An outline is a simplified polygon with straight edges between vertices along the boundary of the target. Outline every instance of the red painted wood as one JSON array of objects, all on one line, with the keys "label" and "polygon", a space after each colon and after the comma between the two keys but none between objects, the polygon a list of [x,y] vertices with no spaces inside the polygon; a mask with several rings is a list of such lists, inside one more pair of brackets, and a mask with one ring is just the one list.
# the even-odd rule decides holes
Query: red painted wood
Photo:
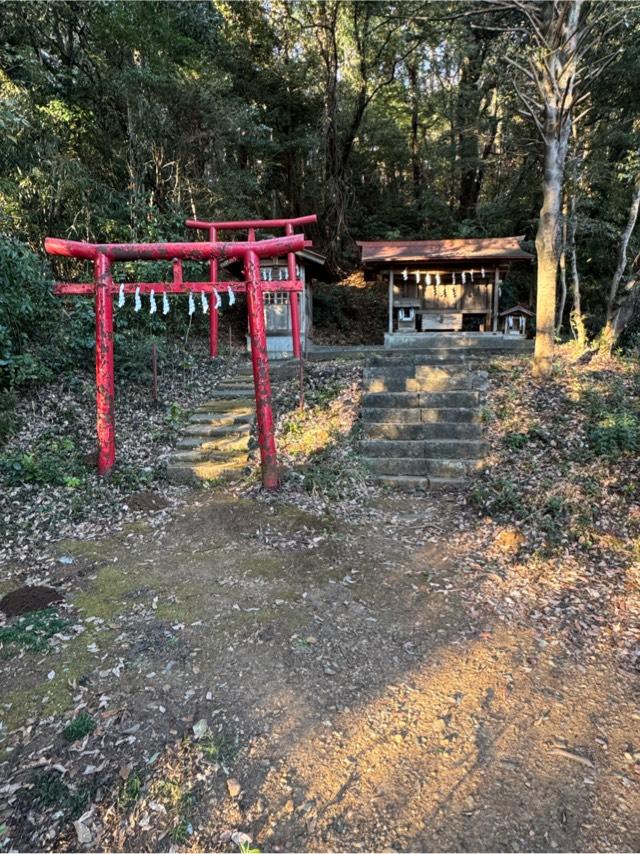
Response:
[{"label": "red painted wood", "polygon": [[247,303],[256,406],[256,416],[262,468],[262,484],[265,489],[276,489],[279,483],[271,397],[271,391],[262,288],[260,286],[260,264],[258,255],[254,252],[248,252],[245,261],[245,274],[247,281]]},{"label": "red painted wood", "polygon": [[[218,310],[215,306],[215,299],[213,295],[213,290],[218,277],[218,263],[217,259],[211,259],[209,263],[210,279],[212,286],[209,315],[209,348],[210,358],[215,358],[218,354],[218,331],[219,323]],[[208,229],[209,243],[215,243],[217,239],[217,234],[215,226]]]},{"label": "red painted wood", "polygon": [[149,260],[154,261],[179,259],[184,260],[206,261],[215,258],[244,258],[248,252],[257,252],[263,256],[276,256],[285,254],[290,251],[299,251],[312,242],[305,240],[302,234],[287,236],[259,241],[229,242],[210,243],[206,242],[189,243],[123,244],[93,244],[54,238],[45,238],[45,250],[52,255],[81,258],[93,261],[101,253],[112,261]]},{"label": "red painted wood", "polygon": [[[300,315],[298,297],[296,293],[290,293],[289,298],[290,313],[292,337],[292,347],[294,358],[300,359],[302,351],[301,344]],[[288,274],[289,280],[296,280],[296,258],[294,252],[289,252],[287,255]],[[286,235],[293,235],[293,225],[288,223],[285,230]]]},{"label": "red painted wood", "polygon": [[186,227],[204,230],[208,230],[212,227],[222,230],[237,230],[249,228],[261,228],[294,226],[315,223],[317,222],[317,215],[307,215],[301,217],[286,219],[256,220],[252,220],[219,222],[205,221],[194,219],[189,219],[185,220]]},{"label": "red painted wood", "polygon": [[95,294],[96,338],[96,390],[98,450],[97,467],[100,475],[107,475],[115,463],[115,426],[114,403],[115,385],[114,374],[113,321],[113,298],[110,292],[111,276],[109,260],[103,255],[98,255],[95,262],[95,275],[96,281]]}]

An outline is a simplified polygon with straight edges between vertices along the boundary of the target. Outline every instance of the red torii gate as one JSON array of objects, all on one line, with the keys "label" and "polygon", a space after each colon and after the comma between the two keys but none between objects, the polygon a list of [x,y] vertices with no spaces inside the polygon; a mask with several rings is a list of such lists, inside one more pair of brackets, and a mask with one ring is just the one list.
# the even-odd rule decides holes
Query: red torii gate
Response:
[{"label": "red torii gate", "polygon": [[[302,289],[302,284],[295,274],[295,252],[312,245],[302,234],[293,234],[293,224],[315,221],[315,216],[276,222],[283,223],[289,233],[284,237],[256,241],[254,228],[263,225],[275,225],[274,221],[252,221],[256,224],[248,226],[242,223],[222,223],[227,228],[250,228],[248,241],[242,242],[222,242],[131,244],[94,244],[46,237],[45,249],[50,254],[94,261],[94,283],[58,283],[53,287],[56,295],[86,295],[95,297],[96,337],[96,389],[98,456],[98,471],[102,476],[109,472],[115,461],[113,298],[123,287],[125,293],[207,293],[232,291],[246,294],[253,368],[258,435],[261,457],[263,487],[270,489],[278,488],[278,477],[264,311],[263,291],[284,291],[298,294]],[[153,282],[113,283],[112,263],[132,260],[171,261],[173,265],[173,282]],[[277,282],[262,282],[260,274],[260,257],[288,255],[289,279]],[[238,258],[243,260],[245,279],[242,283],[217,281],[218,261]],[[206,282],[190,282],[183,279],[183,260],[210,261],[210,280]],[[217,311],[214,330],[217,338]],[[210,310],[213,314],[215,307],[212,299]]]},{"label": "red torii gate", "polygon": [[[317,215],[309,215],[300,217],[263,220],[225,221],[219,222],[190,219],[185,220],[185,227],[206,231],[208,235],[209,242],[216,243],[220,231],[248,230],[248,241],[255,240],[256,229],[268,229],[284,228],[287,236],[293,235],[294,227],[317,222]],[[301,343],[299,302],[297,292],[291,291],[289,296],[293,350],[294,358],[301,358]],[[212,309],[210,313],[210,355],[213,359],[218,353],[218,309]],[[288,275],[288,281],[297,281],[295,253],[290,251],[287,255]],[[217,260],[213,259],[210,263],[210,276],[212,283],[217,277]],[[277,290],[277,288],[267,288],[267,290]]]}]

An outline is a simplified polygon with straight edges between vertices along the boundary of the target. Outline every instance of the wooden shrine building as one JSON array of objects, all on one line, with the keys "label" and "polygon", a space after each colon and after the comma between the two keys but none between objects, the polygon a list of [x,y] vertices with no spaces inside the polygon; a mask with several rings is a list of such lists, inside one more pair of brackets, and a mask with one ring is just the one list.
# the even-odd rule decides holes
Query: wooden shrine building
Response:
[{"label": "wooden shrine building", "polygon": [[421,333],[467,331],[495,333],[499,331],[499,308],[500,286],[512,264],[533,261],[533,256],[521,248],[523,237],[467,238],[439,240],[358,242],[365,276],[371,279],[382,278],[388,281],[388,329],[384,343],[392,347],[394,339]]}]

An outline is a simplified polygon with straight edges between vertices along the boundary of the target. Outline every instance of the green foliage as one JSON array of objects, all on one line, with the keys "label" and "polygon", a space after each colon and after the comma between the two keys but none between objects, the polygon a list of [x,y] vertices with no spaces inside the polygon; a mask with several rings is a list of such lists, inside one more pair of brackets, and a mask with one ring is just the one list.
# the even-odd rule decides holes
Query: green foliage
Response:
[{"label": "green foliage", "polygon": [[81,451],[72,439],[44,434],[36,440],[32,449],[26,452],[20,451],[13,451],[0,456],[0,479],[6,484],[12,486],[28,483],[41,485],[64,486],[71,488],[77,488],[83,484],[88,471]]},{"label": "green foliage", "polygon": [[481,511],[490,514],[502,514],[511,515],[521,519],[525,514],[525,508],[517,484],[508,479],[501,479],[489,484],[476,486],[471,493],[471,503]]},{"label": "green foliage", "polygon": [[0,646],[3,656],[7,656],[22,648],[34,652],[42,652],[49,648],[49,640],[56,634],[65,630],[69,625],[68,621],[61,618],[54,608],[48,608],[17,617],[13,623],[4,627],[0,627]]},{"label": "green foliage", "polygon": [[209,761],[221,763],[226,766],[233,761],[239,750],[240,746],[237,738],[228,733],[224,732],[216,734],[209,732],[198,741],[197,747]]},{"label": "green foliage", "polygon": [[96,721],[91,715],[85,712],[82,712],[64,728],[62,734],[65,739],[70,742],[74,742],[83,738],[94,730],[96,726]]},{"label": "green foliage", "polygon": [[86,786],[74,789],[64,783],[58,771],[40,771],[33,775],[31,782],[32,787],[31,798],[36,805],[47,808],[52,808],[62,811],[66,819],[71,820],[78,818],[86,809],[90,800],[90,791]]},{"label": "green foliage", "polygon": [[589,425],[587,431],[588,442],[595,455],[615,459],[625,452],[636,452],[640,446],[640,422],[636,414],[627,410],[609,412],[603,415],[594,423]]},{"label": "green foliage", "polygon": [[118,797],[118,804],[126,811],[131,810],[140,797],[142,790],[142,779],[138,773],[131,773],[124,783]]}]

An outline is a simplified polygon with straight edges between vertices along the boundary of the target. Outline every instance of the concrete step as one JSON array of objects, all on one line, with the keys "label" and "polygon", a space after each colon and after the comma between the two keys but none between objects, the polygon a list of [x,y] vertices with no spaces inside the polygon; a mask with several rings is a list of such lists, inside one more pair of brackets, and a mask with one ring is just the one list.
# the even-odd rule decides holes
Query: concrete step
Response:
[{"label": "concrete step", "polygon": [[473,440],[480,440],[482,436],[482,428],[480,424],[469,422],[422,422],[418,424],[365,422],[363,426],[363,431],[367,439],[374,440],[425,440],[445,438]]},{"label": "concrete step", "polygon": [[467,479],[463,477],[442,478],[405,475],[381,475],[376,477],[376,480],[383,484],[400,491],[432,491],[440,489],[457,488],[463,487],[467,485]]},{"label": "concrete step", "polygon": [[394,379],[398,378],[417,377],[440,379],[444,377],[455,377],[468,374],[470,369],[466,363],[446,364],[422,364],[413,362],[408,364],[404,363],[396,363],[367,367],[363,368],[363,376],[365,380],[381,378],[389,378]]},{"label": "concrete step", "polygon": [[475,352],[483,354],[490,352],[530,352],[533,348],[533,341],[510,337],[506,337],[501,334],[465,332],[449,333],[434,332],[430,333],[395,333],[391,336],[385,334],[385,348],[391,351],[454,351]]},{"label": "concrete step", "polygon": [[361,441],[360,447],[364,457],[392,458],[467,459],[480,459],[487,451],[486,443],[478,439],[433,438],[429,439],[369,439]]},{"label": "concrete step", "polygon": [[427,477],[450,478],[463,478],[473,471],[483,468],[481,460],[402,457],[394,458],[368,457],[362,459],[372,475],[407,475]]},{"label": "concrete step", "polygon": [[470,390],[474,388],[474,373],[467,371],[456,376],[427,378],[410,376],[405,378],[379,377],[369,379],[364,381],[364,390],[369,393],[396,392],[429,392],[463,390]]},{"label": "concrete step", "polygon": [[[387,406],[383,407],[375,407],[365,406],[361,411],[362,422],[393,423],[405,423],[409,424],[426,423],[433,421],[433,408],[439,408],[438,404],[445,404],[445,408],[453,408],[458,401],[463,410],[474,408],[474,400],[470,399],[445,401],[429,399],[427,402],[435,405],[400,407]],[[447,407],[446,402],[451,402],[452,406]],[[436,395],[430,395],[430,399]]]},{"label": "concrete step", "polygon": [[431,421],[464,422],[479,421],[479,413],[476,405],[466,407],[456,406],[431,407],[423,405],[430,402],[427,393],[405,392],[384,392],[380,393],[367,393],[363,395],[362,404],[364,408],[383,409],[403,409],[418,408],[422,410],[422,421]]},{"label": "concrete step", "polygon": [[430,352],[409,352],[398,354],[389,354],[373,356],[366,360],[365,368],[378,366],[382,367],[404,365],[457,365],[466,364],[473,365],[477,363],[477,359],[473,354],[469,355],[467,352],[456,350],[445,350],[439,351],[435,350]]}]

